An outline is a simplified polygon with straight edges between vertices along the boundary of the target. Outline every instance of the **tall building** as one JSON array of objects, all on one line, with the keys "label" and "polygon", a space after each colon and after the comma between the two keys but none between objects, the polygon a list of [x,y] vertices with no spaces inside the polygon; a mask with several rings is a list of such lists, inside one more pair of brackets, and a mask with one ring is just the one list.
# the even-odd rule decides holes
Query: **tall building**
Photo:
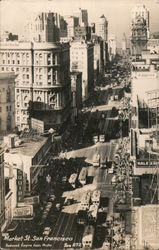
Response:
[{"label": "tall building", "polygon": [[134,9],[133,9],[131,14],[132,16],[132,22],[135,23],[137,22],[139,18],[143,18],[145,20],[147,29],[147,33],[148,39],[150,34],[149,27],[149,10],[144,6],[146,5],[141,4],[137,4]]},{"label": "tall building", "polygon": [[104,64],[103,49],[103,42],[101,38],[95,35],[93,36],[92,34],[92,40],[94,44],[94,79],[96,84],[100,78],[101,77],[103,77],[104,68]]},{"label": "tall building", "polygon": [[96,32],[98,36],[102,38],[103,42],[103,49],[104,61],[104,65],[105,67],[108,60],[108,22],[103,14],[99,19],[98,25],[97,26],[97,30]]},{"label": "tall building", "polygon": [[[43,29],[40,35],[41,38],[36,42],[8,42],[0,44],[0,70],[3,72],[15,72],[18,76],[16,79],[15,93],[16,125],[20,130],[29,127],[29,118],[31,117],[39,119],[43,121],[46,129],[53,127],[60,127],[67,119],[69,115],[70,99],[70,89],[69,66],[70,57],[69,54],[69,45],[52,42],[54,39],[53,33],[48,34],[48,29]],[[33,33],[34,38],[39,38],[37,30],[37,34]],[[37,19],[39,24],[40,20],[38,15]],[[51,24],[48,24],[49,29],[51,29]],[[48,15],[41,15],[41,17],[45,17]],[[36,22],[31,25],[36,26]],[[51,20],[53,20],[51,13]]]},{"label": "tall building", "polygon": [[111,34],[109,37],[108,45],[109,51],[109,60],[112,61],[113,61],[116,55],[117,51],[117,43],[116,38],[114,34]]},{"label": "tall building", "polygon": [[79,24],[79,18],[74,16],[68,15],[66,15],[63,17],[66,22],[67,28],[67,36],[68,40],[71,40],[75,35],[75,26],[76,28]]},{"label": "tall building", "polygon": [[15,127],[15,81],[16,75],[13,73],[0,73],[0,132],[8,132],[14,129]]},{"label": "tall building", "polygon": [[103,14],[99,19],[98,25],[97,28],[97,32],[98,36],[100,36],[103,40],[104,41],[108,42],[108,22]]},{"label": "tall building", "polygon": [[149,36],[149,11],[144,7],[146,6],[139,5],[138,4],[132,12],[132,24],[131,33],[132,31],[131,38],[132,50],[132,54],[135,55],[141,54],[142,50],[148,49],[147,48],[147,43]]},{"label": "tall building", "polygon": [[87,10],[82,10],[84,9],[79,8],[79,12],[78,10],[77,12],[73,13],[74,16],[79,18],[79,26],[83,27],[83,26],[87,27],[88,25],[88,14]]},{"label": "tall building", "polygon": [[0,145],[0,232],[2,231],[3,225],[5,221],[5,187],[4,172],[4,151],[2,147]]},{"label": "tall building", "polygon": [[70,71],[73,72],[82,72],[82,97],[83,101],[87,99],[89,95],[90,91],[94,86],[94,51],[94,47],[92,43],[87,42],[83,40],[79,41],[73,41],[71,42],[70,53]]},{"label": "tall building", "polygon": [[48,12],[50,13],[40,13],[36,16],[30,19],[24,27],[24,33],[20,40],[26,42],[34,41],[37,42],[55,42],[59,41],[59,37],[60,21],[60,16],[56,13]]},{"label": "tall building", "polygon": [[124,32],[122,40],[122,50],[125,51],[126,51],[127,47],[127,38]]}]

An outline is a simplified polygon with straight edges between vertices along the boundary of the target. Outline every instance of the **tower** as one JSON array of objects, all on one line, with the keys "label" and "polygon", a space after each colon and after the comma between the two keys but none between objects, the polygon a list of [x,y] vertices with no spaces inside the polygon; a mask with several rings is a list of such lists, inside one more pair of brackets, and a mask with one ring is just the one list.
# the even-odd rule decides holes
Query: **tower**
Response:
[{"label": "tower", "polygon": [[145,50],[147,47],[147,43],[149,36],[149,12],[145,7],[144,5],[137,5],[132,12],[132,29],[131,27],[132,32],[131,36],[132,50],[132,54],[134,55],[141,54],[142,50]]}]

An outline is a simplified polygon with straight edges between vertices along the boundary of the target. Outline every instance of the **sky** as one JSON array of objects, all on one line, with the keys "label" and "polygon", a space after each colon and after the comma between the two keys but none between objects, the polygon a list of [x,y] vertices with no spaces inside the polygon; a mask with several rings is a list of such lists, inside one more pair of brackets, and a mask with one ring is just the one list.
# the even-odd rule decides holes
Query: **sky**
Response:
[{"label": "sky", "polygon": [[93,22],[98,23],[99,18],[103,13],[108,21],[108,33],[116,35],[118,41],[121,41],[124,32],[129,38],[131,31],[131,11],[136,4],[145,4],[146,8],[150,10],[150,32],[159,31],[159,0],[1,0],[0,5],[0,30],[6,30],[15,34],[20,34],[26,21],[30,18],[33,12],[49,11],[56,12],[62,15],[65,14],[70,14],[76,11],[80,8],[88,10],[88,17],[89,23]]}]

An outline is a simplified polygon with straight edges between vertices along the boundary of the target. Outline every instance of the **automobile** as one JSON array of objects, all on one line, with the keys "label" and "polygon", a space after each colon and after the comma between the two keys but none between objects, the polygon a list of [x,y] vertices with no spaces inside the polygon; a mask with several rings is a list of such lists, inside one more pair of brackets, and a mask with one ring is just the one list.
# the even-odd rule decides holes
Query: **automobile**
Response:
[{"label": "automobile", "polygon": [[48,236],[50,234],[51,230],[51,228],[49,227],[45,227],[43,233],[44,236]]},{"label": "automobile", "polygon": [[52,194],[52,196],[51,194],[49,200],[51,201],[55,201],[56,197],[56,196]]}]

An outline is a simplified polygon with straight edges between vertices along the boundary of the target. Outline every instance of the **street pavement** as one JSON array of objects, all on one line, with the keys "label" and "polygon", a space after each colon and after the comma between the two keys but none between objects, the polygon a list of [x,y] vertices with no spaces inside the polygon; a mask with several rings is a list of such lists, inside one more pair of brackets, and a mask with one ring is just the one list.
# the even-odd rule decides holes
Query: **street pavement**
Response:
[{"label": "street pavement", "polygon": [[67,152],[63,153],[60,154],[60,158],[65,158],[70,159],[68,158],[84,157],[86,160],[86,162],[93,164],[93,158],[95,154],[99,154],[101,159],[104,161],[113,161],[116,150],[118,146],[113,140],[112,142],[106,143],[98,143],[92,146],[80,149]]}]

